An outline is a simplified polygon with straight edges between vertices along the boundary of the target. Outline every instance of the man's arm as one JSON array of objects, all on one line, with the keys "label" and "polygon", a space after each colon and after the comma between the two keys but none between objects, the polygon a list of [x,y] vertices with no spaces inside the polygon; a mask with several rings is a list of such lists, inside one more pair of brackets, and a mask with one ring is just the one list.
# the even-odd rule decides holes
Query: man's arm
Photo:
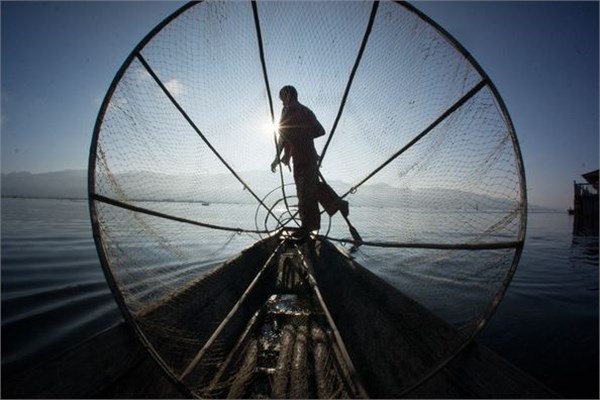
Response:
[{"label": "man's arm", "polygon": [[310,110],[308,110],[312,126],[312,132],[313,138],[317,138],[325,135],[325,131],[323,127],[316,117],[314,113]]},{"label": "man's arm", "polygon": [[[282,112],[279,123],[279,138],[276,142],[276,153],[275,158],[271,165],[272,172],[275,172],[278,165],[281,162],[289,167],[289,162],[291,155],[291,146],[288,140],[286,140],[286,127],[288,127],[289,121],[292,116],[290,107],[285,106],[282,110]],[[283,151],[284,153],[283,157],[280,159],[281,152]]]},{"label": "man's arm", "polygon": [[[277,148],[275,158],[271,164],[271,168],[272,172],[275,172],[277,167],[280,162],[289,167],[289,162],[291,154],[290,150],[290,145],[281,137],[277,142],[276,146]],[[282,150],[284,154],[280,160],[280,157]]]},{"label": "man's arm", "polygon": [[280,139],[276,141],[276,152],[274,161],[271,164],[271,172],[275,172],[277,167],[280,162],[280,155],[283,150],[284,150],[284,146],[282,144],[282,140]]}]

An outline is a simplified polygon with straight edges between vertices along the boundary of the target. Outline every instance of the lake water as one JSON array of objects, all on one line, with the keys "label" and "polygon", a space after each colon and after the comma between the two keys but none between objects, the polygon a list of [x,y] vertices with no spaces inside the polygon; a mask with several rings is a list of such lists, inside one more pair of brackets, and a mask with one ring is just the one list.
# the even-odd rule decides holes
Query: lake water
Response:
[{"label": "lake water", "polygon": [[[40,362],[67,349],[122,319],[102,273],[91,232],[86,201],[70,200],[12,199],[2,198],[2,266],[1,270],[2,308],[2,374],[5,379],[16,371]],[[598,398],[599,351],[598,270],[598,238],[572,237],[572,218],[565,213],[530,213],[528,220],[527,240],[518,269],[504,299],[493,318],[479,337],[479,341],[566,397],[585,397]]]}]

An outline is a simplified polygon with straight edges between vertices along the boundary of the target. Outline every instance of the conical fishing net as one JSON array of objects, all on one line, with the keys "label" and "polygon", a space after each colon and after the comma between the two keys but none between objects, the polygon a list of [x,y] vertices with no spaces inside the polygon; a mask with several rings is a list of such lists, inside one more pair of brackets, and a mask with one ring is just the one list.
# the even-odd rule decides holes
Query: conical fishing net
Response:
[{"label": "conical fishing net", "polygon": [[[484,326],[501,299],[517,265],[523,244],[526,218],[525,180],[519,147],[508,113],[492,82],[470,55],[435,23],[406,3],[382,2],[213,2],[189,3],[158,26],[134,50],[115,77],[99,113],[90,153],[90,207],[96,242],[106,276],[128,321],[167,373],[186,390],[197,396],[260,397],[260,387],[275,397],[295,396],[346,397],[356,394],[343,361],[343,336],[326,341],[336,330],[319,310],[310,318],[269,311],[262,298],[253,295],[255,289],[276,280],[283,252],[276,239],[282,228],[299,226],[296,192],[292,173],[285,167],[272,174],[268,167],[275,154],[275,124],[280,118],[279,88],[291,84],[298,90],[300,102],[312,110],[327,132],[315,141],[322,177],[350,206],[349,219],[362,238],[362,246],[352,248],[353,260],[446,322],[467,338],[454,346],[453,355]],[[344,217],[322,213],[319,237],[347,253],[354,244]],[[446,356],[424,360],[419,371],[401,387],[407,391],[450,359]],[[273,240],[253,266],[239,266],[239,256],[260,240]],[[223,323],[234,312],[246,315],[245,323]],[[280,341],[275,350],[263,341],[270,331]],[[291,371],[283,377],[275,372],[280,364]],[[303,364],[315,364],[308,373]],[[311,302],[307,310],[320,309]]]}]

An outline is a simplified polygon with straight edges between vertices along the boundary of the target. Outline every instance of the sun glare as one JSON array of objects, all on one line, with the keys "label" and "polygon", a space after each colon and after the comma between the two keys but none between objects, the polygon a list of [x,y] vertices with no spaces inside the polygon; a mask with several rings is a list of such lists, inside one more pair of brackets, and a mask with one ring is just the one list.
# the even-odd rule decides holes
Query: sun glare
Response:
[{"label": "sun glare", "polygon": [[277,132],[278,130],[278,122],[266,121],[261,124],[261,131],[266,134],[271,135],[273,135],[273,132]]}]

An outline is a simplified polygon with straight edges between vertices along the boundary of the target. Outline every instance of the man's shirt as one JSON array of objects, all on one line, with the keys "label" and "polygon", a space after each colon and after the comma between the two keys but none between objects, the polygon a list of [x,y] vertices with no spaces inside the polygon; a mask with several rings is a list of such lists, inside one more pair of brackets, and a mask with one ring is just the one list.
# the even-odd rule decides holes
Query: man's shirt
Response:
[{"label": "man's shirt", "polygon": [[282,138],[286,156],[290,155],[293,159],[295,169],[298,165],[304,165],[318,162],[317,153],[313,143],[314,138],[325,135],[324,129],[310,109],[298,102],[292,102],[283,108],[279,128],[280,137]]}]

